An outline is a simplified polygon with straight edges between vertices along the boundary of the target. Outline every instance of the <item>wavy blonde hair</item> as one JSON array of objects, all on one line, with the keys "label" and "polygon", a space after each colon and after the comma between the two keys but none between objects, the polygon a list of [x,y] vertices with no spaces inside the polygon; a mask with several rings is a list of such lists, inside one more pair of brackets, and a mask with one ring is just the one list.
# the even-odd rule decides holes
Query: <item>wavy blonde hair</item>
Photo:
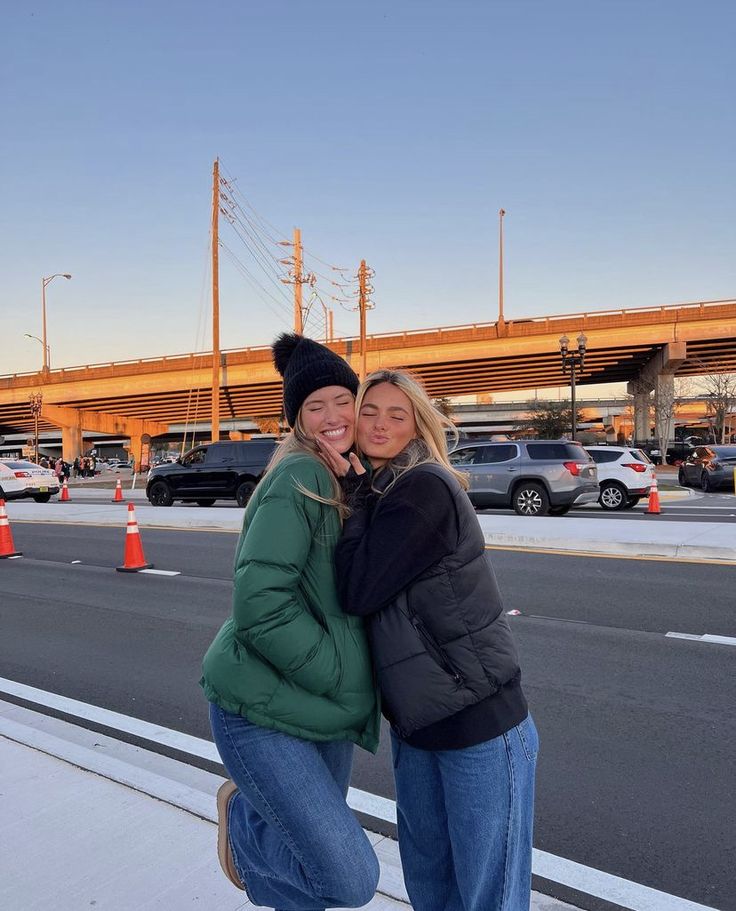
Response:
[{"label": "wavy blonde hair", "polygon": [[[457,443],[458,433],[454,424],[433,405],[424,387],[419,380],[407,372],[399,370],[380,370],[368,376],[359,388],[356,403],[356,411],[359,416],[364,399],[369,390],[383,383],[389,383],[403,392],[411,402],[418,438],[423,441],[429,452],[429,456],[423,456],[419,453],[411,454],[407,464],[394,468],[395,480],[405,471],[422,464],[432,463],[442,465],[456,478],[463,488],[467,490],[469,483],[467,476],[454,468],[449,462],[446,430]],[[364,455],[357,446],[359,456]]]},{"label": "wavy blonde hair", "polygon": [[301,421],[301,408],[297,415],[292,429],[277,446],[264,472],[264,477],[276,468],[287,456],[297,453],[309,455],[315,458],[327,468],[332,486],[332,497],[323,497],[305,487],[300,482],[296,484],[297,489],[304,495],[316,501],[337,509],[341,520],[347,517],[349,512],[342,489],[336,476],[330,467],[323,458],[315,441],[306,434]]}]

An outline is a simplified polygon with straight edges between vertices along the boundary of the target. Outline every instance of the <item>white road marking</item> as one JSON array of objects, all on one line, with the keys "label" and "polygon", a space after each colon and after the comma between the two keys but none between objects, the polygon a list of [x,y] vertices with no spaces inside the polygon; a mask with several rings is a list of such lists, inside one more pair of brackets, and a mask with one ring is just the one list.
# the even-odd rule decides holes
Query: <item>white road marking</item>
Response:
[{"label": "white road marking", "polygon": [[182,574],[178,571],[170,571],[155,569],[144,569],[139,571],[139,573],[152,574],[164,576],[176,576]]},{"label": "white road marking", "polygon": [[75,560],[71,561],[71,564],[80,564],[83,562],[80,560]]},{"label": "white road marking", "polygon": [[665,634],[667,637],[725,645],[736,646],[736,637],[730,637],[711,634],[706,634],[702,635],[674,632],[669,632]]},{"label": "white road marking", "polygon": [[[533,873],[548,880],[562,884],[589,895],[597,897],[632,911],[716,911],[711,908],[604,872],[534,848],[533,857]],[[11,695],[37,705],[54,709],[70,716],[89,721],[160,744],[197,757],[221,763],[214,743],[112,711],[0,677],[0,693]],[[348,794],[348,804],[354,810],[387,822],[396,823],[396,804],[392,800],[350,787]]]}]

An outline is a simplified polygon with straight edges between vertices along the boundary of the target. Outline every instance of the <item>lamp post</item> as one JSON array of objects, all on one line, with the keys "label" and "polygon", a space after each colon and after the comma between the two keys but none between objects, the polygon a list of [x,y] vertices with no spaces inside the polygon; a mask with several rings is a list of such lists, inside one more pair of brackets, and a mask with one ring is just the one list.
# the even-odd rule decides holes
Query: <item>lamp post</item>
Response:
[{"label": "lamp post", "polygon": [[[43,347],[43,341],[39,337],[25,332],[24,337],[38,341]],[[51,360],[50,346],[47,344],[46,349],[47,362],[50,368]]]},{"label": "lamp post", "polygon": [[34,460],[37,465],[40,457],[38,455],[39,437],[38,429],[39,417],[42,406],[42,392],[30,394],[29,399],[31,412],[34,418]]},{"label": "lamp post", "polygon": [[68,273],[56,273],[50,276],[42,278],[42,312],[43,338],[42,342],[44,355],[43,373],[47,373],[49,369],[48,356],[47,328],[46,323],[46,286],[57,277],[63,277],[68,280],[72,278],[72,275]]},{"label": "lamp post", "polygon": [[576,370],[583,371],[587,339],[582,331],[577,339],[578,345],[577,349],[569,350],[570,339],[564,334],[559,341],[563,374],[570,374],[572,416],[572,441],[577,437],[576,393]]}]

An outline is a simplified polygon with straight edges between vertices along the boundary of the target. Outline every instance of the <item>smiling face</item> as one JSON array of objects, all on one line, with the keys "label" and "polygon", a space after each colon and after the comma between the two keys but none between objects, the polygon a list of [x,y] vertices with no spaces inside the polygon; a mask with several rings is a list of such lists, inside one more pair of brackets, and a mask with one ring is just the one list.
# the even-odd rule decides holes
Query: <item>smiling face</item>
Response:
[{"label": "smiling face", "polygon": [[417,431],[411,400],[402,390],[390,383],[384,382],[372,387],[364,394],[358,419],[357,435],[359,448],[368,458],[374,468],[379,468],[401,452],[412,439],[416,437]]},{"label": "smiling face", "polygon": [[339,386],[328,386],[315,391],[308,396],[302,405],[299,415],[300,423],[307,437],[326,440],[341,453],[347,452],[353,446],[355,421],[354,396],[347,388]]}]

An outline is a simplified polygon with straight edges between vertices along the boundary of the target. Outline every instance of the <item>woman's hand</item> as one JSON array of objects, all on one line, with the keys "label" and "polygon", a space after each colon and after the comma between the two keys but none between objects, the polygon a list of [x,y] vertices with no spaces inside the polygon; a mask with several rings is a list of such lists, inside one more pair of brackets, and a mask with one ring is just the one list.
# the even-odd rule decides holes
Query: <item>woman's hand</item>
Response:
[{"label": "woman's hand", "polygon": [[331,444],[327,441],[316,436],[316,443],[324,459],[328,466],[338,478],[345,477],[352,467],[356,475],[364,475],[366,470],[355,453],[350,452],[347,459]]}]

